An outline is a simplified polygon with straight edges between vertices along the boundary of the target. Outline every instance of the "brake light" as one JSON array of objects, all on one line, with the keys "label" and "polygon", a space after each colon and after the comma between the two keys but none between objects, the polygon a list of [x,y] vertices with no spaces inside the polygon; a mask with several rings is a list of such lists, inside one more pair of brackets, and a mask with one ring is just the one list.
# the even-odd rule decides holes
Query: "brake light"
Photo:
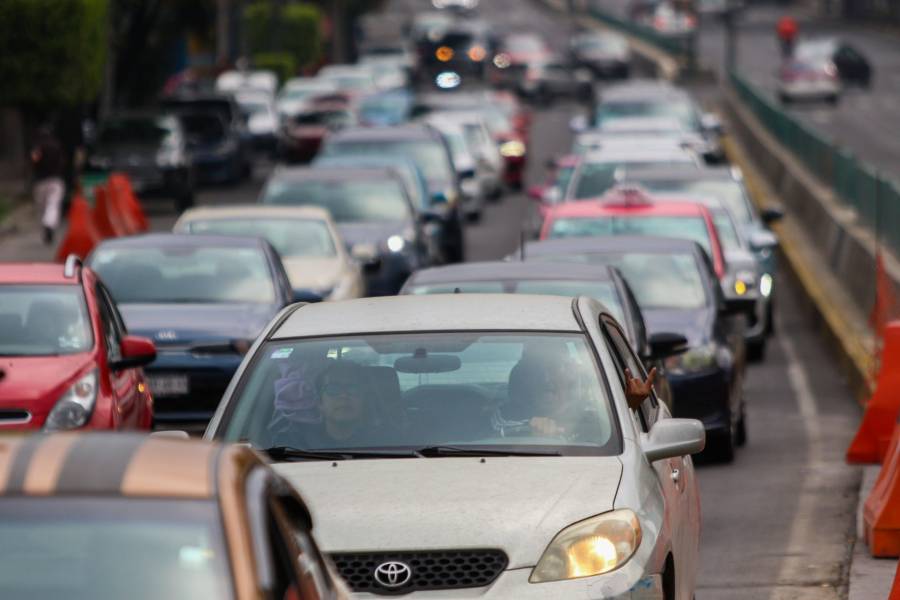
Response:
[{"label": "brake light", "polygon": [[477,45],[472,47],[468,50],[468,56],[472,61],[476,62],[480,62],[484,60],[486,56],[486,50],[482,47]]},{"label": "brake light", "polygon": [[451,60],[454,56],[454,52],[451,47],[445,46],[441,46],[435,51],[435,55],[438,60],[442,62],[447,62]]}]

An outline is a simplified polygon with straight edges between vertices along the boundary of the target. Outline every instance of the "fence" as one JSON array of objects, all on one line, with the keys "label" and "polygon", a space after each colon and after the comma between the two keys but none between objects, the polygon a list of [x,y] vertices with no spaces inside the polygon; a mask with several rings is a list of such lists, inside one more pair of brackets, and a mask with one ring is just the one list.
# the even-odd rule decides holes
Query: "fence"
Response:
[{"label": "fence", "polygon": [[858,159],[852,152],[834,143],[781,110],[774,101],[764,96],[733,70],[729,75],[731,85],[741,100],[756,116],[776,139],[802,161],[815,175],[828,184],[841,202],[854,209],[861,223],[874,230],[896,255],[900,255],[900,189],[895,182],[880,175],[874,168]]}]

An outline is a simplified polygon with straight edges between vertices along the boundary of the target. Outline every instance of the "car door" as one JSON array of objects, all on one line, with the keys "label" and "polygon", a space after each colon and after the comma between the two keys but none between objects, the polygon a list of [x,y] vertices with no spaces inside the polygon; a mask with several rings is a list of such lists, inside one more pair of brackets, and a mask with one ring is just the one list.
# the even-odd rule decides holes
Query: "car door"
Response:
[{"label": "car door", "polygon": [[[656,473],[666,504],[666,518],[670,525],[672,549],[675,559],[676,565],[685,560],[691,561],[687,564],[694,564],[697,542],[698,519],[694,517],[694,506],[698,506],[694,492],[696,488],[691,457],[677,457],[654,462],[652,466]],[[602,328],[617,364],[620,383],[625,388],[625,369],[629,370],[634,377],[646,378],[646,373],[641,362],[631,349],[626,337],[611,317],[604,315],[602,319]],[[647,434],[658,420],[669,417],[668,409],[660,403],[654,391],[632,415],[637,419],[641,431]]]},{"label": "car door", "polygon": [[[141,419],[139,386],[140,380],[137,368],[130,368],[115,370],[109,368],[111,391],[112,389],[113,412],[119,416],[118,428],[136,428],[140,426]],[[126,333],[124,323],[117,311],[109,293],[103,284],[98,282],[95,287],[108,366],[121,359],[121,341]]]}]

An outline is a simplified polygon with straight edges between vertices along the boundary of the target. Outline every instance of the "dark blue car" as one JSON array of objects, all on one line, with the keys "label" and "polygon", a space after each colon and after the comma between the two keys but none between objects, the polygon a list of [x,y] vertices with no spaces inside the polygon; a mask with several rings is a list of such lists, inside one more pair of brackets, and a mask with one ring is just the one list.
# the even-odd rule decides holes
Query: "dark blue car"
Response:
[{"label": "dark blue car", "polygon": [[260,332],[279,310],[292,301],[291,287],[279,257],[267,241],[255,238],[198,235],[152,234],[104,241],[89,256],[88,263],[100,276],[114,296],[130,332],[153,339],[158,349],[157,359],[146,370],[155,402],[155,420],[160,421],[192,422],[209,420],[234,372]]}]

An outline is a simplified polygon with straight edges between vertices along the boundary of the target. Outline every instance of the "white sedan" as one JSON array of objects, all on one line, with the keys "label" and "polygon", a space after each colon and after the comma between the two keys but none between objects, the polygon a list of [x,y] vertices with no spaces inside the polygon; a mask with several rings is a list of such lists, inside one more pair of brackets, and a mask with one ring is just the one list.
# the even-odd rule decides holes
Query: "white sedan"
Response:
[{"label": "white sedan", "polygon": [[[205,435],[209,439],[248,443],[268,454],[276,469],[302,492],[317,524],[317,537],[357,596],[404,594],[418,598],[563,598],[692,600],[697,570],[700,521],[699,495],[690,454],[701,451],[706,440],[701,422],[671,418],[667,408],[652,395],[633,411],[626,400],[624,371],[644,375],[640,359],[633,354],[622,330],[602,304],[585,297],[456,294],[381,298],[288,307],[273,321],[244,359]],[[657,359],[677,353],[686,340],[679,335],[658,336],[653,351]]]}]

